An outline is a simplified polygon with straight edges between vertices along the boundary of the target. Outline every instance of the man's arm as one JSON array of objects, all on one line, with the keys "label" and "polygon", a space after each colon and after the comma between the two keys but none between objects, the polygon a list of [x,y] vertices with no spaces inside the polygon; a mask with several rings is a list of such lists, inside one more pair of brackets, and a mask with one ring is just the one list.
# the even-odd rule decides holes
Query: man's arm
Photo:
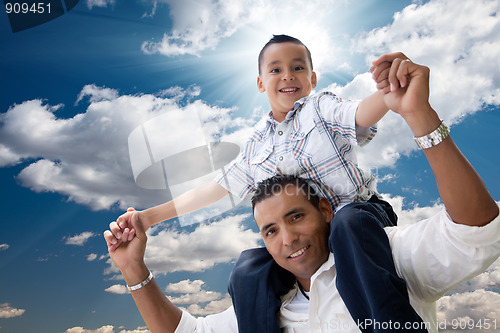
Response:
[{"label": "man's arm", "polygon": [[[435,146],[424,150],[425,155],[433,171],[441,198],[448,213],[455,223],[477,226],[486,225],[498,215],[498,206],[490,195],[484,183],[474,169],[456,146],[449,135],[445,140]],[[409,60],[401,53],[382,55],[374,63],[374,67],[386,61],[393,64],[383,72],[373,73],[377,76],[387,74],[387,80],[378,80],[378,88],[385,94],[384,99],[387,106],[402,116],[416,137],[427,135],[439,127],[441,120],[429,103],[429,79],[430,71],[427,67],[415,64]]]},{"label": "man's arm", "polygon": [[[145,322],[152,333],[159,332],[174,332],[180,321],[182,313],[179,309],[168,300],[153,279],[153,280],[138,290],[131,291],[134,300]],[[131,241],[111,251],[113,245],[110,241],[114,237],[110,230],[105,231],[104,236],[107,242],[110,256],[114,263],[120,270],[128,286],[136,285],[145,280],[149,275],[149,271],[144,262],[144,256],[146,245],[147,237],[143,229],[137,228],[136,235]]]}]

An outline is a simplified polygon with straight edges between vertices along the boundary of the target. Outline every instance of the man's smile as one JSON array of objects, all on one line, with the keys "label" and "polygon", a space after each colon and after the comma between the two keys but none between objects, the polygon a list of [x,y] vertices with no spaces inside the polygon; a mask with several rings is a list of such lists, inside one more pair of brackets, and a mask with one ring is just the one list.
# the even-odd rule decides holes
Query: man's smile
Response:
[{"label": "man's smile", "polygon": [[311,246],[309,245],[308,245],[289,255],[289,258],[296,258],[300,256],[307,251],[307,249]]}]

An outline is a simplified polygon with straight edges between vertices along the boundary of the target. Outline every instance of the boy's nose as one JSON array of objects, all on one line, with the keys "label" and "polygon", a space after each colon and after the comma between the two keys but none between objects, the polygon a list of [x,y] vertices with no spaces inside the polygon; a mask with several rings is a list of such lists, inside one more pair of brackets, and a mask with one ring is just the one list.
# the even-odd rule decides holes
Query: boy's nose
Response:
[{"label": "boy's nose", "polygon": [[292,72],[288,71],[285,71],[283,77],[284,80],[294,80],[294,76]]}]

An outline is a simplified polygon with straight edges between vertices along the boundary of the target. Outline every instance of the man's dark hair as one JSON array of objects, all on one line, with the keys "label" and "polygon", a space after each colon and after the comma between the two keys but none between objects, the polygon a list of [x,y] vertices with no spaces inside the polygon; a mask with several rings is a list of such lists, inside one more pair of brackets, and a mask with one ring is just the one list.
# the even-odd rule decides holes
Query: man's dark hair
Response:
[{"label": "man's dark hair", "polygon": [[303,194],[306,198],[315,208],[319,209],[320,196],[318,194],[317,189],[312,186],[311,185],[308,180],[292,175],[276,175],[257,184],[257,186],[253,193],[251,200],[252,210],[254,210],[256,204],[268,198],[287,190],[288,187],[293,186],[301,190]]},{"label": "man's dark hair", "polygon": [[307,52],[307,56],[311,66],[311,70],[313,69],[312,58],[310,50],[309,50],[305,44],[304,44],[298,39],[297,38],[281,34],[283,35],[273,35],[273,36],[265,45],[262,49],[259,54],[258,61],[258,66],[259,74],[261,74],[261,64],[264,52],[266,48],[273,44],[275,44],[289,42],[297,44],[304,46]]}]

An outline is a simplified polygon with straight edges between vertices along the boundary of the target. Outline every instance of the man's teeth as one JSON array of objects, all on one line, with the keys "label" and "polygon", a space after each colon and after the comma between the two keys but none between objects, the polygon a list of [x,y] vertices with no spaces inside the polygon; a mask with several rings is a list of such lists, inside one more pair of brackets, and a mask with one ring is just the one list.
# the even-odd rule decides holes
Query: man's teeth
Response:
[{"label": "man's teeth", "polygon": [[308,247],[305,247],[296,252],[290,255],[289,257],[294,258],[299,256],[305,252],[307,248]]}]

